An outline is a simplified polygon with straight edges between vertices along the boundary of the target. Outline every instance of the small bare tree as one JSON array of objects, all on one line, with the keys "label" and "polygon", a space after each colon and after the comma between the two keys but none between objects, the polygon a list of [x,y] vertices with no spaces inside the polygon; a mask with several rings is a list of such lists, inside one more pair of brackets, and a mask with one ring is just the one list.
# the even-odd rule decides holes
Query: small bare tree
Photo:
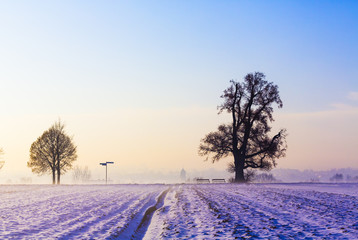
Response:
[{"label": "small bare tree", "polygon": [[270,183],[277,182],[277,180],[273,175],[272,173],[262,173],[257,175],[256,175],[254,180],[256,181],[254,182],[266,183]]},{"label": "small bare tree", "polygon": [[77,158],[77,148],[74,144],[71,137],[68,136],[64,130],[64,124],[59,121],[54,124],[47,130],[31,145],[30,152],[30,159],[27,163],[28,167],[32,168],[32,172],[36,173],[41,175],[47,173],[52,173],[52,183],[55,184],[56,180],[56,171],[57,173],[57,184],[60,184],[60,180],[61,174],[72,168],[72,164]]},{"label": "small bare tree", "polygon": [[91,173],[87,166],[83,167],[77,166],[75,166],[73,170],[73,182],[77,183],[80,182],[84,183],[89,181],[91,178]]}]

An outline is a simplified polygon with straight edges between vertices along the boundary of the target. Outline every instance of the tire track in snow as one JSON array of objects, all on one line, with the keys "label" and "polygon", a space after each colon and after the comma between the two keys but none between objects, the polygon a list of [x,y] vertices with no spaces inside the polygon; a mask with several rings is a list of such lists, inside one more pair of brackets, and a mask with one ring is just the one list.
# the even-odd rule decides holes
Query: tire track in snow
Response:
[{"label": "tire track in snow", "polygon": [[[257,237],[268,238],[266,237],[275,236],[297,238],[314,237],[317,233],[316,237],[321,235],[317,232],[311,232],[309,229],[321,230],[321,226],[314,222],[310,221],[304,216],[296,214],[292,214],[291,209],[278,209],[276,204],[280,203],[282,199],[278,199],[274,202],[268,201],[262,196],[266,189],[261,189],[256,193],[254,189],[246,188],[246,186],[240,186],[244,192],[238,192],[222,191],[219,189],[220,202],[224,203],[224,206],[228,205],[240,210],[238,216],[234,216],[239,219],[244,219],[245,226],[254,226],[252,230]],[[207,189],[209,196],[212,189]],[[260,226],[259,229],[255,226]]]},{"label": "tire track in snow", "polygon": [[[354,219],[357,215],[357,212],[351,216],[347,212],[341,213],[346,210],[344,206],[337,206],[343,201],[339,195],[338,205],[334,202],[338,199],[333,196],[319,197],[319,201],[312,200],[312,193],[303,191],[293,192],[286,194],[282,194],[283,189],[275,190],[280,192],[273,192],[270,189],[253,186],[241,185],[232,185],[222,189],[210,187],[205,188],[201,188],[211,201],[215,201],[223,205],[222,212],[230,212],[227,206],[234,207],[238,212],[236,219],[244,218],[246,226],[259,226],[261,229],[254,228],[255,231],[260,230],[256,233],[261,237],[282,236],[297,238],[322,238],[326,237],[331,238],[340,238],[344,236],[354,238],[356,238],[356,230],[354,230]],[[346,217],[351,224],[337,224],[337,221],[333,222],[329,221],[338,218]],[[216,195],[215,200],[209,196]],[[349,213],[353,213],[353,208]],[[298,196],[294,194],[304,195]]]},{"label": "tire track in snow", "polygon": [[[219,202],[222,207],[221,212],[229,212],[235,220],[230,222],[228,228],[233,230],[233,235],[237,237],[252,237],[265,239],[265,238],[273,236],[281,236],[280,233],[285,232],[287,237],[292,230],[289,220],[292,216],[290,214],[279,212],[276,209],[269,206],[258,203],[256,198],[253,199],[250,195],[232,193],[227,191],[221,191],[217,189],[217,194],[219,191],[217,202]],[[208,196],[212,195],[211,189],[205,189]],[[234,209],[238,213],[234,215],[230,208]],[[304,234],[299,236],[289,236],[292,237],[304,237]],[[284,237],[284,234],[280,237]]]},{"label": "tire track in snow", "polygon": [[273,202],[275,201],[275,196],[283,200],[284,204],[278,206],[279,209],[284,210],[291,209],[293,214],[297,214],[304,215],[306,222],[311,223],[311,222],[316,223],[318,230],[326,228],[325,232],[329,232],[332,236],[339,237],[344,233],[345,237],[351,235],[352,238],[356,238],[357,234],[358,216],[357,204],[358,200],[357,197],[341,194],[320,192],[309,190],[310,191],[304,190],[297,191],[291,190],[283,191],[270,189],[269,191],[264,192],[265,198]]},{"label": "tire track in snow", "polygon": [[135,239],[135,240],[143,238],[148,227],[150,223],[151,218],[156,210],[160,208],[163,205],[165,196],[170,189],[169,187],[159,195],[158,199],[154,199],[155,195],[154,194],[148,199],[147,203],[142,206],[139,210],[132,214],[131,219],[125,225],[122,229],[115,233],[111,235],[108,239]]},{"label": "tire track in snow", "polygon": [[[196,186],[195,190],[200,198],[207,204],[214,214],[220,221],[217,227],[219,228],[216,237],[223,237],[229,233],[232,237],[251,238],[258,238],[253,225],[249,224],[241,217],[237,216],[232,213],[230,208],[237,199],[233,201],[226,202],[227,198],[221,194],[213,193],[209,191],[203,186]],[[240,216],[247,211],[248,207],[247,207],[240,203],[235,209]],[[213,196],[216,196],[215,200],[214,201]],[[259,217],[263,217],[262,215]],[[210,188],[210,186],[207,187]]]},{"label": "tire track in snow", "polygon": [[[57,196],[48,196],[45,194],[34,201],[27,202],[22,204],[20,204],[16,207],[12,207],[7,209],[2,209],[2,212],[6,212],[10,213],[17,212],[21,212],[17,218],[12,221],[15,222],[19,222],[17,228],[15,225],[15,231],[10,231],[6,229],[1,229],[0,232],[4,232],[6,237],[6,232],[11,232],[11,235],[21,238],[27,235],[33,236],[37,234],[43,235],[41,234],[48,229],[53,231],[52,226],[49,222],[53,221],[51,213],[61,211],[61,206],[65,205],[68,199],[74,199],[78,198],[78,193],[74,193],[70,192]],[[42,216],[42,219],[28,219],[28,216],[33,216],[31,215]],[[61,189],[54,187],[50,190],[54,191],[61,190]],[[49,206],[49,208],[42,208],[43,204]],[[32,213],[27,215],[22,216],[24,212]],[[18,219],[21,218],[21,221]]]},{"label": "tire track in snow", "polygon": [[85,238],[89,239],[95,237],[102,230],[101,228],[108,223],[119,222],[115,220],[118,220],[122,215],[124,219],[128,212],[132,211],[142,204],[141,201],[147,198],[149,194],[143,195],[137,203],[133,204],[133,202],[137,200],[139,196],[127,194],[132,197],[129,197],[125,202],[121,202],[119,206],[115,204],[115,200],[112,200],[112,202],[106,202],[105,204],[101,205],[82,215],[77,218],[71,220],[64,225],[70,226],[65,233],[55,237],[59,239],[66,239],[78,237]]},{"label": "tire track in snow", "polygon": [[[155,185],[142,186],[132,185],[105,186],[77,186],[74,188],[71,186],[65,186],[58,188],[52,188],[48,193],[41,196],[37,193],[34,193],[28,198],[15,199],[15,204],[5,206],[12,206],[6,208],[6,212],[2,212],[0,228],[0,239],[70,239],[74,238],[79,239],[106,239],[110,237],[112,233],[125,226],[127,222],[131,220],[132,215],[140,211],[141,207],[152,199],[155,203],[155,198],[167,187]],[[148,206],[144,208],[143,213],[152,202],[150,202]],[[23,208],[15,208],[20,205]],[[8,216],[5,220],[2,216]]]},{"label": "tire track in snow", "polygon": [[196,186],[195,185],[183,184],[184,185],[175,186],[168,197],[166,198],[164,207],[155,213],[155,222],[151,222],[157,226],[153,226],[151,224],[147,232],[144,238],[147,239],[231,239],[231,233],[222,231],[220,227],[223,220],[222,216],[219,217],[202,198],[195,190]]},{"label": "tire track in snow", "polygon": [[132,239],[143,239],[148,228],[150,224],[155,211],[162,207],[164,204],[164,200],[167,194],[171,189],[171,187],[161,193],[155,205],[147,209],[138,227],[135,232],[132,236]]}]

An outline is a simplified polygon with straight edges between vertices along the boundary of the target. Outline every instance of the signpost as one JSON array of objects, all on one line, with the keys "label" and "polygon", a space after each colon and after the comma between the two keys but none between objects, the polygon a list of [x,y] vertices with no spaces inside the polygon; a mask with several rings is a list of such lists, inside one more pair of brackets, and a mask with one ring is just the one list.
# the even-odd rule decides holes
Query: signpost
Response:
[{"label": "signpost", "polygon": [[114,164],[114,162],[107,162],[103,163],[99,163],[101,164],[99,165],[106,166],[106,185],[107,183],[107,164]]}]

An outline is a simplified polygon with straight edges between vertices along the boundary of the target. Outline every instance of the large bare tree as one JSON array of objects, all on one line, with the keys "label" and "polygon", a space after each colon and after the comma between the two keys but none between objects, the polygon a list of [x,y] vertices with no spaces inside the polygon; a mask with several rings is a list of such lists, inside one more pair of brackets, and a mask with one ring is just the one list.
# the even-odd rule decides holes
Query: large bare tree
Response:
[{"label": "large bare tree", "polygon": [[64,124],[59,121],[55,123],[47,130],[31,145],[30,152],[30,159],[26,165],[31,168],[33,172],[41,175],[47,173],[52,173],[52,183],[55,184],[56,182],[56,172],[57,174],[57,184],[60,184],[60,180],[61,174],[63,174],[72,167],[72,163],[77,159],[77,147],[74,145],[72,137],[67,135],[64,129]]},{"label": "large bare tree", "polygon": [[269,123],[274,121],[272,114],[273,112],[273,104],[277,104],[280,109],[283,105],[279,95],[278,87],[271,82],[266,82],[264,73],[258,72],[246,74],[243,82],[230,81],[231,85],[226,89],[221,97],[225,100],[218,108],[220,114],[224,112],[231,114],[232,121],[228,124],[223,124],[219,126],[217,131],[208,133],[201,141],[199,148],[199,154],[203,156],[207,156],[206,160],[212,155],[211,159],[214,162],[231,155],[235,158],[231,165],[235,172],[235,182],[245,182],[244,170],[250,168],[270,169],[276,165],[276,159],[285,156],[286,146],[286,130],[282,129],[272,137],[268,136],[271,129]]}]

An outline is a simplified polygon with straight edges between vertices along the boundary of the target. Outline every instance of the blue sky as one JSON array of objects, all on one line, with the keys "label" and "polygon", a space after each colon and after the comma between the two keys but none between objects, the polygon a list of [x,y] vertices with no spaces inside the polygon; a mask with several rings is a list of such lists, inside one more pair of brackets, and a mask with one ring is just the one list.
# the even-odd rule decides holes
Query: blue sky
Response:
[{"label": "blue sky", "polygon": [[[358,92],[358,2],[352,1],[110,1],[1,1],[0,6],[0,77],[1,81],[0,100],[1,116],[7,119],[7,124],[11,124],[15,118],[18,125],[28,126],[40,116],[44,116],[46,125],[38,128],[37,136],[60,116],[68,123],[69,130],[78,134],[73,123],[77,119],[79,123],[87,115],[86,122],[97,115],[108,116],[126,114],[132,111],[144,112],[149,115],[165,116],[166,111],[177,113],[175,109],[185,112],[182,119],[209,119],[205,110],[212,109],[211,124],[214,131],[217,119],[216,107],[221,101],[219,97],[231,79],[241,80],[247,72],[261,71],[266,74],[268,80],[277,83],[285,106],[278,114],[306,114],[350,108],[356,113],[358,101],[347,97]],[[0,141],[10,161],[12,155],[6,149],[9,137],[4,134]],[[17,155],[16,159],[27,162],[28,154],[24,151],[23,155]],[[28,148],[31,142],[21,142],[24,150]],[[199,125],[188,127],[189,134],[195,130]],[[204,118],[194,115],[204,109]],[[173,116],[173,126],[180,126],[181,122],[176,122]],[[200,138],[191,148],[196,151]],[[7,148],[15,149],[15,143]],[[17,135],[30,134],[25,131]],[[145,122],[146,116],[141,116]]]},{"label": "blue sky", "polygon": [[355,65],[358,59],[358,49],[357,7],[355,2],[318,1],[313,3],[306,1],[287,2],[247,1],[197,1],[193,3],[186,1],[116,1],[104,3],[97,1],[66,1],[38,2],[14,1],[2,3],[2,13],[2,64],[6,74],[23,86],[30,80],[25,89],[33,88],[35,92],[56,88],[65,89],[70,85],[72,90],[64,90],[72,97],[78,90],[85,93],[84,103],[88,101],[94,92],[97,97],[96,101],[90,102],[100,107],[122,105],[125,100],[142,108],[144,102],[133,96],[135,92],[152,101],[145,101],[150,107],[216,104],[217,97],[231,78],[240,80],[247,72],[262,71],[280,87],[287,111],[303,111],[327,108],[330,101],[343,101],[348,91],[358,89],[357,83],[358,71]]}]

